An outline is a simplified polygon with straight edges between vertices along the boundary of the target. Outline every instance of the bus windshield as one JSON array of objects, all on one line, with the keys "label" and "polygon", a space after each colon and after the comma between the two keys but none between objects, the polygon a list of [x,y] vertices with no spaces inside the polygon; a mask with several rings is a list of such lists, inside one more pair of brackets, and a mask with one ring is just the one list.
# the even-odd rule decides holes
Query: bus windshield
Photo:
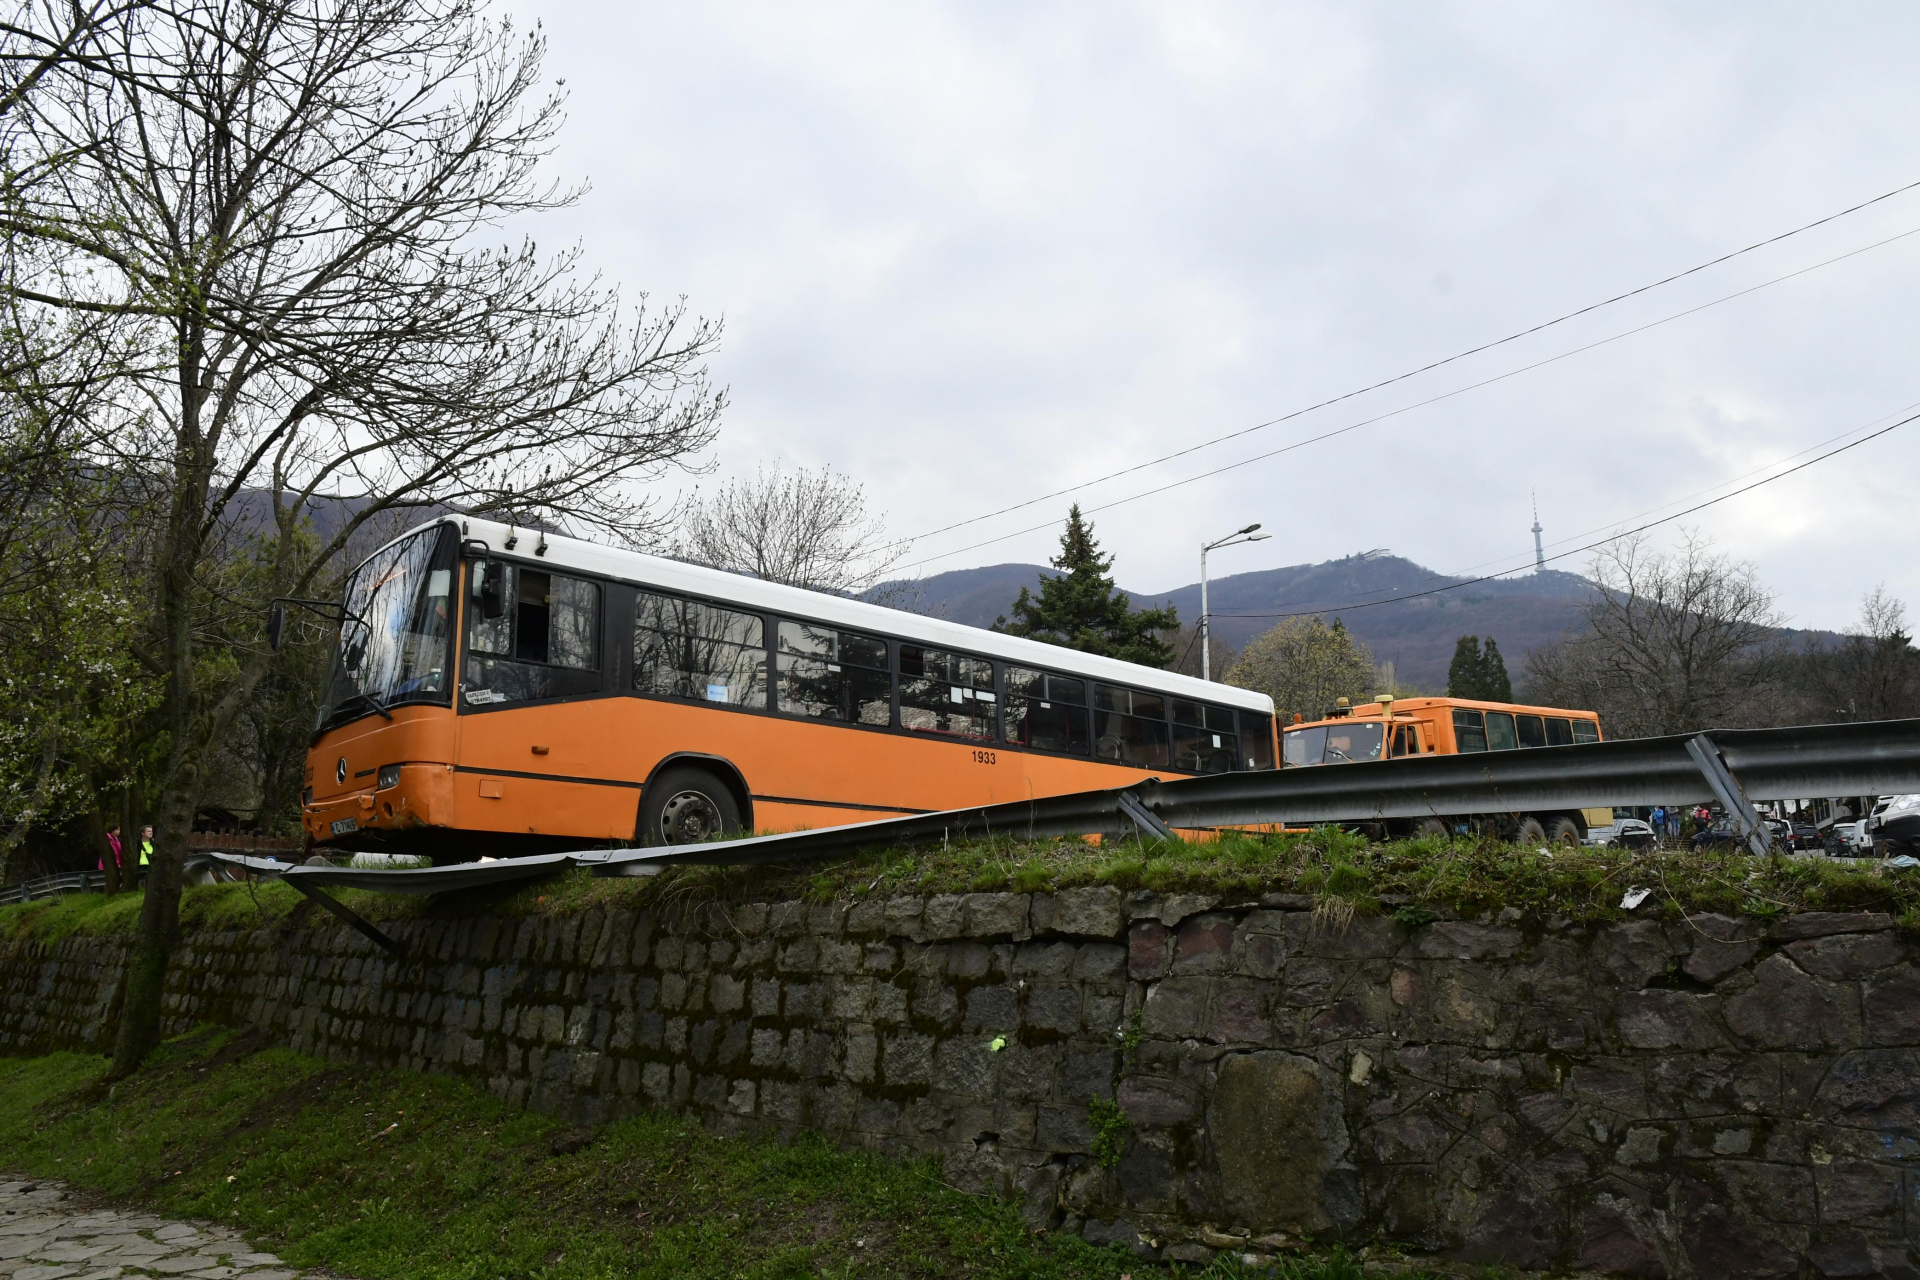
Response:
[{"label": "bus windshield", "polygon": [[343,601],[346,612],[318,725],[323,730],[398,703],[450,703],[449,646],[456,548],[451,528],[438,526],[381,550],[354,572],[347,583]]}]

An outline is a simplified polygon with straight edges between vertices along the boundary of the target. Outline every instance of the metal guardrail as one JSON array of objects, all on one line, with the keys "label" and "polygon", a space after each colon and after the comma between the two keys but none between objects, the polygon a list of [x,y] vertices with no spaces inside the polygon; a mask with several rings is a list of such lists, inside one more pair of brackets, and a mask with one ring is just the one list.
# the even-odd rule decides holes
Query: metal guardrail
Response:
[{"label": "metal guardrail", "polygon": [[1920,719],[1778,729],[1729,730],[1538,749],[1452,755],[1191,779],[1140,788],[1148,807],[1172,826],[1222,826],[1279,821],[1295,824],[1483,813],[1524,813],[1606,806],[1717,803],[1723,799],[1687,745],[1703,739],[1711,744],[1751,801],[1920,792]]},{"label": "metal guardrail", "polygon": [[1430,755],[1407,759],[1180,779],[833,827],[676,847],[564,852],[432,868],[388,870],[298,866],[234,854],[212,853],[217,862],[284,880],[398,955],[404,950],[321,889],[342,886],[412,894],[448,891],[531,878],[578,866],[609,876],[648,875],[676,863],[748,865],[822,857],[863,848],[998,834],[1039,837],[1100,833],[1172,838],[1175,830],[1564,811],[1587,807],[1719,802],[1747,823],[1745,833],[1756,852],[1766,851],[1751,801],[1920,792],[1920,719],[1799,728],[1729,731],[1467,755]]},{"label": "metal guardrail", "polygon": [[66,893],[104,890],[105,874],[101,871],[56,874],[18,883],[0,890],[0,906],[11,905]]}]

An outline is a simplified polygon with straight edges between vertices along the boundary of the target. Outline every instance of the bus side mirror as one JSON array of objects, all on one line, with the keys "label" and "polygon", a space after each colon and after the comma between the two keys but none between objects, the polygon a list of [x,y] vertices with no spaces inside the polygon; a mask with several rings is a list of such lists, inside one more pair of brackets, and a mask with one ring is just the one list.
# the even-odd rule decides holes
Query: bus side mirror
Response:
[{"label": "bus side mirror", "polygon": [[270,608],[267,621],[266,634],[270,651],[278,653],[282,645],[286,618],[286,609],[283,603],[276,602]]},{"label": "bus side mirror", "polygon": [[488,561],[484,566],[479,594],[482,616],[488,619],[497,619],[505,613],[505,567],[504,563]]}]

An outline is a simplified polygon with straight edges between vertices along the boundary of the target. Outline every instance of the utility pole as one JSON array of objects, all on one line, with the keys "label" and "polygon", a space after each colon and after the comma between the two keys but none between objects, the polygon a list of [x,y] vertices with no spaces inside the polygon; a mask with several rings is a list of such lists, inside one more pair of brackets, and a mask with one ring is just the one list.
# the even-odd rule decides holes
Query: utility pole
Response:
[{"label": "utility pole", "polygon": [[1210,551],[1232,545],[1269,539],[1272,535],[1258,532],[1262,526],[1256,522],[1221,539],[1201,547],[1201,611],[1199,640],[1202,650],[1202,680],[1210,680],[1210,629],[1209,616],[1207,556]]}]

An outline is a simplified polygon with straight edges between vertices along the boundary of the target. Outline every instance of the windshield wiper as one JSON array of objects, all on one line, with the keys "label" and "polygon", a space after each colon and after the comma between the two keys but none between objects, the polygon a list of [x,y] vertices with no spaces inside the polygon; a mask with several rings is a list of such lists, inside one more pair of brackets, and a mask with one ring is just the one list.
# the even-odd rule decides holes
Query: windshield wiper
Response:
[{"label": "windshield wiper", "polygon": [[354,699],[364,700],[377,712],[384,718],[390,722],[394,719],[387,705],[380,695],[370,690],[361,689],[355,692],[349,702]]}]

